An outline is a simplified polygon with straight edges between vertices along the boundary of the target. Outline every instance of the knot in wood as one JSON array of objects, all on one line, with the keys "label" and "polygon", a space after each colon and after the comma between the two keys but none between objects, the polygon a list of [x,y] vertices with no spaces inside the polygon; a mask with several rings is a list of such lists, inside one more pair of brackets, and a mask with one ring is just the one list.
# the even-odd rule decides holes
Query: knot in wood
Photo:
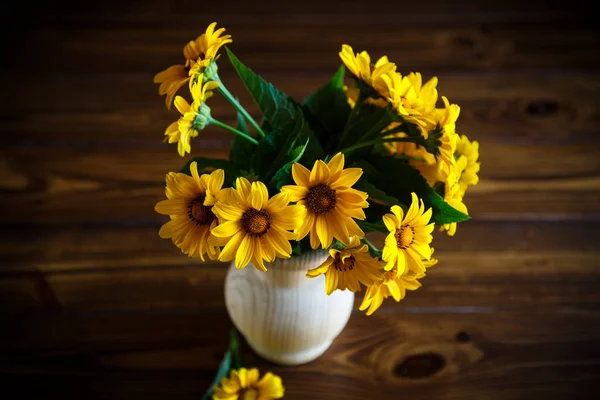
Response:
[{"label": "knot in wood", "polygon": [[419,379],[428,377],[436,373],[444,367],[446,363],[445,359],[441,355],[433,353],[424,353],[422,354],[412,355],[403,360],[403,362],[397,365],[394,369],[394,374],[398,376],[414,379]]}]

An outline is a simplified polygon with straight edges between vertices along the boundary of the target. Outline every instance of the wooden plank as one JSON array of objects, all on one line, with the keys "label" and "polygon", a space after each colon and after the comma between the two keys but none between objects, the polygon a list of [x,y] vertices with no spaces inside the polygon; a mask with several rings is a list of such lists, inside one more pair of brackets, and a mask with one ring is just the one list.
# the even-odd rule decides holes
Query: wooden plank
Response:
[{"label": "wooden plank", "polygon": [[[63,272],[101,270],[105,272],[111,269],[128,268],[153,268],[159,266],[179,267],[186,266],[201,268],[197,260],[183,256],[170,240],[161,240],[158,236],[159,223],[141,221],[135,224],[57,225],[8,225],[0,234],[0,253],[3,263],[0,267],[0,277],[8,279],[26,273],[38,272],[43,274]],[[474,253],[489,254],[494,252],[507,253],[513,255],[535,253],[554,253],[558,251],[569,251],[581,254],[598,250],[594,238],[600,237],[600,227],[596,221],[496,221],[484,221],[475,219],[462,224],[454,238],[436,232],[433,245],[441,258],[445,255],[459,256]],[[375,235],[372,242],[381,243],[381,237]],[[466,271],[475,264],[465,263]]]},{"label": "wooden plank", "polygon": [[[0,161],[0,185],[6,192],[0,202],[0,207],[11,211],[0,216],[0,221],[15,223],[66,223],[132,219],[147,219],[160,220],[153,210],[154,204],[165,196],[162,182],[167,171],[179,170],[184,161],[177,155],[173,146],[164,145],[163,149],[132,150],[119,148],[90,150],[74,148],[26,148],[5,150]],[[467,192],[466,201],[473,218],[526,217],[549,217],[554,214],[567,218],[598,217],[600,188],[598,146],[571,145],[534,147],[494,145],[482,141],[483,165],[480,184]],[[203,151],[199,154],[225,159],[227,151],[218,146]],[[202,141],[197,141],[194,148],[202,146]]]},{"label": "wooden plank", "polygon": [[[312,24],[314,17],[344,16],[335,22],[345,21],[348,17],[353,22],[369,22],[368,16],[377,16],[379,21],[390,21],[392,16],[397,19],[399,14],[410,14],[411,18],[402,22],[407,24],[416,23],[413,19],[463,23],[465,18],[480,17],[479,22],[486,22],[490,20],[503,20],[548,21],[549,16],[555,16],[560,21],[575,18],[582,20],[589,16],[582,5],[576,3],[568,5],[558,1],[549,8],[547,1],[537,0],[525,3],[514,0],[481,4],[476,1],[463,1],[452,5],[440,0],[429,1],[427,5],[419,3],[391,4],[383,0],[375,0],[367,4],[356,0],[344,1],[343,6],[335,2],[322,3],[316,0],[305,1],[302,5],[291,3],[283,3],[272,0],[263,1],[254,5],[241,1],[230,1],[231,9],[225,10],[219,3],[208,3],[199,8],[193,0],[132,0],[126,1],[108,0],[96,5],[72,1],[64,1],[45,4],[29,12],[43,14],[40,19],[59,22],[68,21],[80,21],[86,17],[96,20],[149,19],[156,20],[167,16],[181,20],[197,19],[207,15],[219,20],[225,16],[247,21],[249,17],[261,16],[271,17],[275,15],[280,18],[264,18],[267,23],[281,23],[281,19],[300,19]],[[385,9],[387,13],[382,13],[380,9]]]},{"label": "wooden plank", "polygon": [[[65,224],[96,222],[108,222],[115,223],[140,219],[162,221],[161,217],[154,213],[153,208],[157,201],[164,198],[164,190],[159,183],[151,187],[147,186],[141,187],[105,185],[98,189],[93,183],[91,188],[86,187],[87,181],[67,181],[59,183],[69,190],[52,193],[41,192],[29,193],[9,193],[0,200],[0,206],[12,211],[0,217],[2,223],[42,223]],[[524,183],[505,181],[501,186],[507,190],[478,191],[474,189],[465,200],[472,218],[479,219],[513,219],[517,218],[536,219],[580,219],[589,218],[596,220],[600,217],[598,179],[583,182],[587,185],[570,190],[563,189],[570,184],[570,180],[554,182],[550,181],[538,186],[535,192],[525,188],[518,190],[511,190],[511,186]],[[76,185],[80,185],[77,191],[70,190]],[[486,186],[483,181],[482,188]]]},{"label": "wooden plank", "polygon": [[[600,320],[597,314],[572,312],[553,314],[512,311],[489,314],[420,314],[402,313],[393,318],[388,314],[369,317],[356,314],[328,352],[315,362],[292,369],[270,365],[244,349],[245,359],[262,371],[270,370],[281,376],[287,389],[287,398],[344,399],[374,398],[395,399],[399,392],[412,398],[436,398],[459,399],[467,397],[497,399],[533,397],[556,398],[585,398],[598,390],[600,347]],[[214,313],[172,314],[53,315],[27,318],[19,325],[12,325],[0,332],[2,351],[0,371],[18,382],[38,381],[35,388],[52,394],[69,392],[61,384],[52,386],[51,382],[74,382],[71,391],[90,390],[90,398],[118,395],[133,399],[151,394],[153,398],[197,398],[210,383],[226,344],[227,330],[231,323],[222,310]]]},{"label": "wooden plank", "polygon": [[[160,186],[168,172],[179,170],[191,156],[180,158],[174,145],[158,143],[156,148],[123,148],[117,145],[91,148],[35,147],[0,149],[0,189],[20,188],[28,194],[45,192],[50,196],[97,189],[134,188],[148,188]],[[562,188],[578,191],[598,189],[594,181],[600,172],[600,145],[551,145],[525,146],[497,144],[481,138],[480,143],[482,169],[479,174],[483,182],[466,193],[485,191],[511,190],[512,181],[527,181],[542,180],[540,189],[558,188],[560,179],[570,179],[574,186]],[[193,155],[227,159],[230,141],[213,141],[200,139],[192,140]],[[526,189],[521,186],[514,186],[513,189]],[[489,185],[484,182],[490,180]]]},{"label": "wooden plank", "polygon": [[[557,308],[593,310],[600,301],[600,295],[597,290],[600,279],[600,254],[596,251],[583,253],[565,250],[561,251],[497,252],[464,252],[436,251],[440,262],[424,279],[422,288],[410,294],[401,303],[387,302],[381,308],[381,313],[403,311],[423,312],[434,310],[449,312],[467,312],[474,310],[493,313],[502,310],[550,310]],[[184,255],[178,255],[182,260],[165,263],[165,259],[157,259],[154,265],[131,267],[97,264],[95,269],[79,270],[52,273],[22,272],[1,278],[2,286],[12,290],[5,291],[5,302],[11,305],[5,312],[18,313],[51,310],[88,313],[153,311],[158,312],[202,312],[224,307],[223,285],[228,265],[211,263],[202,266],[199,261],[183,263]],[[359,293],[355,306],[359,305],[363,296]]]},{"label": "wooden plank", "polygon": [[[151,73],[141,74],[60,74],[42,82],[29,79],[21,73],[7,75],[7,91],[15,93],[19,101],[11,97],[0,98],[0,104],[5,111],[4,131],[9,134],[4,143],[45,143],[49,140],[76,142],[119,142],[119,146],[139,146],[139,141],[158,143],[166,127],[177,118],[177,111],[167,112],[154,84]],[[443,72],[439,74],[439,92],[461,106],[461,115],[458,121],[458,130],[478,139],[487,139],[495,142],[532,145],[539,144],[579,144],[598,143],[597,121],[600,102],[596,94],[600,88],[596,75],[565,75],[558,79],[551,75],[530,74],[465,75]],[[306,74],[278,72],[264,74],[266,78],[296,99],[301,100],[329,79],[330,73]],[[255,116],[260,114],[239,79],[229,72],[222,77],[230,89]],[[235,116],[233,108],[217,95],[209,102],[215,118],[234,124]],[[207,129],[201,136],[214,140],[232,137],[228,133],[217,129]],[[51,93],[52,101],[29,101],[29,93],[38,91]],[[328,67],[332,71],[339,62],[336,57]]]},{"label": "wooden plank", "polygon": [[[244,61],[259,71],[295,71],[303,73],[330,70],[332,63],[337,63],[337,54],[342,43],[347,42],[358,48],[367,48],[374,54],[388,54],[391,59],[401,61],[405,69],[450,69],[487,71],[501,69],[507,70],[536,68],[545,69],[570,68],[597,69],[599,58],[592,52],[599,33],[592,24],[573,23],[564,25],[560,31],[551,23],[488,24],[482,29],[480,22],[455,27],[399,24],[396,17],[380,24],[377,20],[360,23],[361,29],[356,29],[357,24],[341,24],[333,22],[317,26],[306,25],[305,19],[284,25],[259,25],[252,17],[239,24],[220,19],[235,39],[234,49]],[[201,29],[215,18],[206,14],[202,17],[190,19],[187,25],[174,17],[167,26],[161,27],[153,23],[142,26],[117,28],[113,26],[81,27],[77,29],[39,26],[24,37],[28,45],[35,43],[36,52],[24,53],[20,59],[11,59],[9,69],[30,71],[36,69],[36,60],[44,59],[46,70],[78,72],[84,64],[86,72],[136,72],[157,71],[181,59],[182,46],[200,34]],[[281,34],[272,34],[275,28]]]}]

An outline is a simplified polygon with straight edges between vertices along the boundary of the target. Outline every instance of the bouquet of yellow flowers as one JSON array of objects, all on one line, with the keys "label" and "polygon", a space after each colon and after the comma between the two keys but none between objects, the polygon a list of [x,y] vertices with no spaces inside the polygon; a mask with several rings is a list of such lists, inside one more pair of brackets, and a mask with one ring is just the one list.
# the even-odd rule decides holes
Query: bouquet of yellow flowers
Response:
[{"label": "bouquet of yellow flowers", "polygon": [[[211,124],[234,134],[229,161],[195,156],[178,172],[169,172],[166,177],[166,198],[156,205],[156,211],[171,218],[160,230],[160,237],[170,239],[187,255],[205,260],[233,261],[239,270],[250,264],[264,272],[276,258],[289,258],[313,249],[328,249],[329,257],[323,264],[307,272],[308,278],[325,274],[327,294],[337,290],[360,291],[362,286],[368,288],[360,308],[372,314],[388,296],[399,302],[408,290],[417,289],[428,268],[438,263],[433,257],[432,232],[435,226],[453,236],[459,223],[470,218],[463,200],[468,187],[478,183],[478,143],[455,131],[460,108],[442,96],[439,103],[436,77],[424,83],[420,73],[401,74],[385,55],[372,64],[368,52],[355,53],[349,45],[343,45],[339,54],[343,64],[330,80],[300,103],[283,93],[243,64],[229,49],[225,49],[230,62],[262,112],[262,120],[257,123],[227,89],[218,73],[219,50],[233,40],[213,23],[204,34],[184,47],[185,64],[172,66],[154,76],[161,95],[165,95],[167,108],[173,103],[182,116],[165,130],[165,141],[176,144],[181,157],[191,152],[192,140]],[[213,118],[208,103],[215,92],[225,97],[238,113],[237,123],[234,127]],[[380,232],[386,235],[383,248],[377,248],[365,237],[368,232]],[[192,104],[176,93],[187,84]]]}]

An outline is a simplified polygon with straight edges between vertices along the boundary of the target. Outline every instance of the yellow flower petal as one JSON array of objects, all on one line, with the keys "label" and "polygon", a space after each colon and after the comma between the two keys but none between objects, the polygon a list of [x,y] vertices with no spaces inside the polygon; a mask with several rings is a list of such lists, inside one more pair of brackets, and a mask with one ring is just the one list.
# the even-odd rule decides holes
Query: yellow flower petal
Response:
[{"label": "yellow flower petal", "polygon": [[310,173],[310,185],[314,185],[325,182],[330,178],[330,172],[328,166],[321,160],[317,160],[314,167]]},{"label": "yellow flower petal", "polygon": [[262,241],[260,239],[256,239],[251,241],[252,251],[252,256],[251,261],[255,268],[263,272],[268,271],[264,264],[264,259],[268,259],[265,254],[267,253],[263,251]]},{"label": "yellow flower petal", "polygon": [[[297,185],[306,187],[310,186],[310,171],[299,163],[294,163],[292,166],[292,174],[294,181]],[[296,200],[291,200],[294,201]]]},{"label": "yellow flower petal", "polygon": [[398,226],[396,217],[392,214],[385,214],[382,218],[383,221],[387,229],[391,232],[396,230]]},{"label": "yellow flower petal", "polygon": [[221,252],[219,259],[221,261],[230,261],[234,259],[240,245],[243,239],[246,235],[246,233],[242,231],[239,231],[232,237],[229,240],[224,246]]},{"label": "yellow flower petal", "polygon": [[190,106],[188,102],[182,97],[180,96],[176,96],[175,99],[174,103],[177,109],[182,115],[186,113],[190,110]]},{"label": "yellow flower petal", "polygon": [[383,297],[380,295],[376,295],[371,299],[368,311],[367,310],[366,315],[371,315],[381,306],[383,301]]},{"label": "yellow flower petal", "polygon": [[231,221],[240,219],[243,215],[243,211],[238,207],[220,202],[213,207],[213,212],[218,216],[220,220],[225,221]]},{"label": "yellow flower petal", "polygon": [[283,398],[285,390],[284,389],[281,378],[269,372],[256,384],[256,387],[260,389],[261,395],[264,394],[266,399],[274,399]]},{"label": "yellow flower petal", "polygon": [[332,179],[337,180],[341,174],[344,167],[345,160],[344,155],[344,154],[340,152],[335,155],[327,164],[330,170],[331,176],[332,174]]},{"label": "yellow flower petal", "polygon": [[[315,214],[306,214],[306,215],[302,221],[300,226],[296,229],[297,236],[297,240],[300,240],[307,236],[315,224],[315,218],[316,218]],[[296,206],[299,207],[303,207],[301,206]],[[318,243],[318,238],[317,241]]]},{"label": "yellow flower petal", "polygon": [[331,186],[335,189],[339,187],[345,187],[349,188],[355,184],[363,173],[362,169],[358,168],[348,168],[341,172],[339,177],[335,183],[336,184]]},{"label": "yellow flower petal", "polygon": [[403,221],[404,219],[404,213],[401,207],[397,205],[395,205],[391,207],[391,210],[398,220],[399,221]]},{"label": "yellow flower petal", "polygon": [[283,235],[275,230],[269,234],[266,240],[272,247],[275,251],[278,256],[282,258],[289,258],[291,254],[292,250],[291,243],[282,236]]},{"label": "yellow flower petal", "polygon": [[[319,247],[321,243],[317,234],[316,229],[316,225],[314,225],[311,227],[310,236],[310,244],[312,249],[315,250]],[[316,221],[316,216],[315,219]]]},{"label": "yellow flower petal", "polygon": [[251,189],[251,184],[247,179],[243,177],[240,177],[236,179],[236,189],[240,194],[242,198],[246,198],[250,195]]},{"label": "yellow flower petal", "polygon": [[266,206],[267,210],[273,213],[277,213],[284,210],[288,205],[290,201],[290,194],[284,192],[282,187],[282,192],[276,195],[269,199]]},{"label": "yellow flower petal", "polygon": [[159,237],[164,239],[168,239],[179,236],[180,233],[189,229],[189,224],[185,217],[179,217],[171,220],[166,223],[160,228],[159,233]]},{"label": "yellow flower petal", "polygon": [[225,176],[224,172],[225,171],[221,169],[217,169],[210,174],[211,179],[210,179],[208,187],[208,190],[212,192],[212,193],[216,193],[220,190],[223,185]]},{"label": "yellow flower petal", "polygon": [[338,282],[339,278],[337,270],[333,268],[329,268],[326,274],[326,293],[327,295],[331,295],[336,289],[338,285]]},{"label": "yellow flower petal", "polygon": [[249,234],[245,235],[240,244],[237,252],[235,258],[235,265],[237,269],[243,269],[250,262],[253,255],[254,244],[253,243],[253,238]]},{"label": "yellow flower petal", "polygon": [[399,302],[401,299],[401,295],[400,290],[397,283],[394,281],[392,281],[387,284],[387,287],[391,295],[394,299],[395,301]]},{"label": "yellow flower petal", "polygon": [[330,236],[334,237],[340,241],[345,244],[349,244],[350,236],[347,224],[344,216],[337,210],[335,210],[325,217],[325,222],[328,226],[328,229],[330,233]]},{"label": "yellow flower petal", "polygon": [[332,233],[327,223],[327,217],[320,215],[316,219],[316,229],[319,240],[323,248],[329,247],[332,241]]},{"label": "yellow flower petal", "polygon": [[222,223],[212,230],[211,233],[216,237],[223,237],[221,238],[229,237],[234,235],[242,229],[241,223],[237,220],[232,220],[234,221],[229,221]]},{"label": "yellow flower petal", "polygon": [[250,203],[252,207],[258,210],[262,210],[263,206],[267,203],[269,197],[267,187],[261,182],[253,182],[251,188],[251,192],[248,198]]},{"label": "yellow flower petal", "polygon": [[288,193],[290,197],[290,201],[295,202],[296,202],[306,197],[309,191],[307,187],[303,186],[290,185],[286,185],[281,188],[282,192],[284,192]]},{"label": "yellow flower petal", "polygon": [[155,211],[161,214],[166,215],[180,215],[186,213],[189,205],[189,201],[184,199],[185,200],[176,200],[164,200],[157,203],[155,207]]}]

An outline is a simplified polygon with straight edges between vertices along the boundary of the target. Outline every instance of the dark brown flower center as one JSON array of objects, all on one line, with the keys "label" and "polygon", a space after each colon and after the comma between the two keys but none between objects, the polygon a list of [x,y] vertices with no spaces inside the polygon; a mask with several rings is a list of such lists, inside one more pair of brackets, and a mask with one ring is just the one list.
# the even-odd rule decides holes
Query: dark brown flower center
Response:
[{"label": "dark brown flower center", "polygon": [[245,388],[240,391],[238,395],[238,399],[243,400],[254,400],[258,399],[259,395],[259,391],[253,388]]},{"label": "dark brown flower center", "polygon": [[269,213],[265,210],[258,210],[251,208],[244,212],[241,220],[242,226],[246,232],[254,236],[261,236],[267,233],[270,227],[271,223],[271,217]]},{"label": "dark brown flower center", "polygon": [[415,231],[413,227],[409,225],[402,225],[400,229],[396,229],[395,236],[398,248],[403,249],[407,249],[414,241]]},{"label": "dark brown flower center", "polygon": [[190,201],[188,208],[188,217],[198,225],[209,225],[217,218],[211,210],[212,206],[205,206],[204,204],[205,194],[203,194]]},{"label": "dark brown flower center", "polygon": [[340,256],[341,253],[337,253],[335,256],[334,263],[333,262],[334,268],[338,271],[342,271],[344,272],[353,270],[355,266],[355,257],[351,255],[352,256],[346,257],[343,261]]},{"label": "dark brown flower center", "polygon": [[320,215],[328,213],[335,208],[337,200],[336,191],[326,184],[322,183],[310,188],[306,200],[308,209],[315,214]]}]

